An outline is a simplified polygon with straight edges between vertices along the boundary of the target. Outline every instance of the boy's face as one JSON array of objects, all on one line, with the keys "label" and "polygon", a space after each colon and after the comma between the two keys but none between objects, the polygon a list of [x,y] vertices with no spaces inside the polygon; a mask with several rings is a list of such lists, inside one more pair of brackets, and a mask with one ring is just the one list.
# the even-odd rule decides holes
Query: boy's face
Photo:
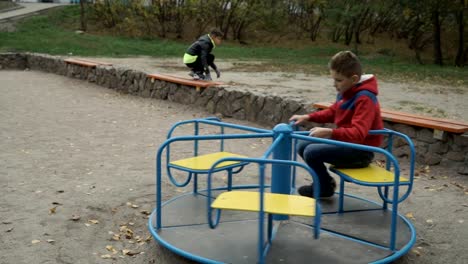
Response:
[{"label": "boy's face", "polygon": [[330,72],[331,76],[334,81],[334,88],[335,86],[337,92],[341,94],[342,94],[349,89],[359,82],[359,77],[356,75],[352,75],[351,77],[347,77],[333,70],[330,70]]},{"label": "boy's face", "polygon": [[215,43],[217,46],[221,44],[222,40],[222,37],[219,37],[217,36],[212,38]]}]

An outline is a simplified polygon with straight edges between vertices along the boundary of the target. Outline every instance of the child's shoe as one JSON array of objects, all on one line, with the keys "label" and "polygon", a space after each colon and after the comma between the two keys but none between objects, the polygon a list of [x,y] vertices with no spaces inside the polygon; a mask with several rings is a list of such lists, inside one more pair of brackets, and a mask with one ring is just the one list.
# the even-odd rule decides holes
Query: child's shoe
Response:
[{"label": "child's shoe", "polygon": [[196,80],[204,80],[205,78],[206,77],[202,74],[204,73],[197,73],[195,72],[193,76],[193,79]]},{"label": "child's shoe", "polygon": [[[336,183],[334,179],[332,178],[330,183],[327,187],[323,186],[324,187],[321,186],[320,194],[320,198],[331,198],[334,194],[336,187]],[[314,198],[313,188],[313,184],[311,185],[306,185],[302,186],[298,189],[298,193],[302,196],[304,196]]]}]

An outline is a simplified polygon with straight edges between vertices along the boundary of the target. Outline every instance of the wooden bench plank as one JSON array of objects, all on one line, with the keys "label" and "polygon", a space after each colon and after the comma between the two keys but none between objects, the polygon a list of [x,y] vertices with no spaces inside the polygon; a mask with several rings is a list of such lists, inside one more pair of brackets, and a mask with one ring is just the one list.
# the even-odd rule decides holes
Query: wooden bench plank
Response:
[{"label": "wooden bench plank", "polygon": [[86,61],[82,61],[77,59],[73,59],[69,58],[64,60],[66,63],[73,64],[81,65],[82,66],[94,68],[99,65],[98,63]]},{"label": "wooden bench plank", "polygon": [[[381,113],[383,120],[393,122],[415,126],[435,129],[438,130],[455,133],[463,133],[468,132],[468,123],[463,122],[461,121],[429,117],[390,110],[381,109]],[[313,103],[313,107],[319,109],[326,109],[330,107],[333,103],[325,102],[321,102],[317,103]]]},{"label": "wooden bench plank", "polygon": [[160,80],[169,82],[176,83],[188,86],[196,87],[198,91],[201,88],[205,88],[213,86],[221,85],[223,84],[222,82],[208,81],[200,80],[196,80],[185,78],[155,73],[153,74],[147,74],[148,78]]},{"label": "wooden bench plank", "polygon": [[[292,215],[299,216],[315,216],[315,207],[316,203],[314,199],[305,196],[269,193],[264,193],[264,212],[272,214]],[[212,208],[231,210],[236,210],[256,212],[260,211],[260,199],[259,192],[239,191],[222,192],[211,205]]]},{"label": "wooden bench plank", "polygon": [[91,60],[86,59],[78,58],[80,59],[75,58],[76,61],[80,61],[92,63],[97,63],[98,65],[111,66],[114,64],[106,62]]},{"label": "wooden bench plank", "polygon": [[79,65],[87,67],[95,68],[97,66],[102,65],[107,66],[111,66],[112,64],[110,63],[95,61],[85,59],[73,58],[68,58],[64,60],[67,63]]}]

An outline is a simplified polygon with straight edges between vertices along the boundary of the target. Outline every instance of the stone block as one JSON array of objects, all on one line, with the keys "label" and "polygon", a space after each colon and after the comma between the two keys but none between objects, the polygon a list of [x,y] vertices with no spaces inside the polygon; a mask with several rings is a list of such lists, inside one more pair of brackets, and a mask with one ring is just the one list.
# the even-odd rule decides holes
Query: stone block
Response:
[{"label": "stone block", "polygon": [[416,138],[421,141],[428,143],[432,143],[437,142],[437,139],[433,138],[433,131],[432,129],[422,128],[416,132]]},{"label": "stone block", "polygon": [[428,151],[436,153],[441,154],[447,153],[449,149],[449,147],[448,143],[442,142],[439,141],[429,145]]}]

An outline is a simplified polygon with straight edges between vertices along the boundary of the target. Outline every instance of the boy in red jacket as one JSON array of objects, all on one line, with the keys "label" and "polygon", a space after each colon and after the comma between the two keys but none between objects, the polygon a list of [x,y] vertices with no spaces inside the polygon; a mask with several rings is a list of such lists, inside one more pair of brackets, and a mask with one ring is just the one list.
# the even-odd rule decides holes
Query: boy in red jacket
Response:
[{"label": "boy in red jacket", "polygon": [[[382,135],[368,135],[369,130],[383,129],[383,123],[377,98],[378,91],[376,78],[372,75],[362,75],[362,70],[360,62],[356,55],[349,51],[342,51],[333,56],[329,63],[330,74],[334,81],[334,86],[338,94],[336,102],[328,109],[304,115],[294,115],[289,119],[298,125],[307,121],[319,123],[334,123],[336,128],[313,127],[310,131],[309,136],[336,140],[379,147],[383,139]],[[317,173],[320,183],[320,197],[332,197],[336,188],[336,183],[329,173],[324,163],[328,163],[338,167],[351,168],[358,168],[367,167],[372,161],[374,154],[370,152],[328,144],[315,143],[303,141],[298,144],[298,153],[308,165]],[[313,189],[311,184],[299,188],[298,193],[303,196],[313,197]]]}]

